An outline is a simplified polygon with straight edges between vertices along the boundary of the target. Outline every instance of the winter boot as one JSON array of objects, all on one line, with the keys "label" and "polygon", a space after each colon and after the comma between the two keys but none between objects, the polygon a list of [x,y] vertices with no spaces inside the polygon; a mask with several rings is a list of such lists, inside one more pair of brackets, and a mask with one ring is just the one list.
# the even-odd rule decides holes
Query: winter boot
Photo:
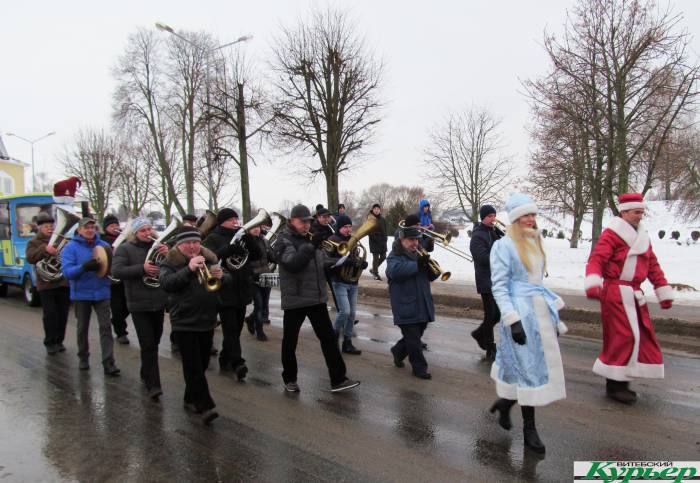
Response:
[{"label": "winter boot", "polygon": [[248,330],[251,335],[255,335],[255,330],[254,321],[252,315],[248,315],[250,316],[245,317],[245,323]]},{"label": "winter boot", "polygon": [[489,347],[486,351],[485,357],[484,359],[488,362],[494,362],[496,358],[497,349],[495,343],[491,343],[490,342]]},{"label": "winter boot", "polygon": [[500,398],[494,403],[490,409],[490,412],[493,413],[497,411],[499,412],[499,417],[498,421],[500,426],[509,431],[512,427],[512,422],[510,416],[510,411],[512,407],[516,401],[507,399]]},{"label": "winter boot", "polygon": [[629,382],[625,381],[617,381],[609,379],[606,379],[606,393],[609,398],[624,404],[631,404],[635,402],[637,398],[637,394],[629,389]]},{"label": "winter boot", "polygon": [[351,340],[349,339],[344,339],[342,345],[342,352],[348,354],[355,355],[359,355],[363,352],[354,347]]},{"label": "winter boot", "polygon": [[535,424],[535,412],[533,406],[523,406],[521,408],[524,424],[523,423],[524,441],[525,446],[537,453],[541,454],[545,454],[545,447],[539,437]]}]

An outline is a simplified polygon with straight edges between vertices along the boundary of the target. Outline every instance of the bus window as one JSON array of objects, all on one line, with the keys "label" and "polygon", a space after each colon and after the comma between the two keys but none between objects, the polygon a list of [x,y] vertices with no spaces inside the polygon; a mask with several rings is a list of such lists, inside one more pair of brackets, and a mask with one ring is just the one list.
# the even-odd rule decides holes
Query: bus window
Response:
[{"label": "bus window", "polygon": [[38,230],[36,223],[36,216],[41,212],[52,213],[52,204],[37,204],[33,205],[17,205],[15,214],[17,233],[19,237],[33,237]]},{"label": "bus window", "polygon": [[11,237],[11,228],[9,212],[9,203],[5,202],[0,202],[0,240],[9,240]]}]

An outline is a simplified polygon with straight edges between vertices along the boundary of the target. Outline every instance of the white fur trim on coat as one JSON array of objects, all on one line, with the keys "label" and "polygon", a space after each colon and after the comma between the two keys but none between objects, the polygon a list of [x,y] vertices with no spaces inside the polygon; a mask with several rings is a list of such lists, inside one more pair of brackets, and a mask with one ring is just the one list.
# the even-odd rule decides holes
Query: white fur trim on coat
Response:
[{"label": "white fur trim on coat", "polygon": [[530,214],[538,214],[538,209],[536,203],[527,203],[516,207],[508,213],[509,220],[512,225],[515,221],[519,218],[525,215]]},{"label": "white fur trim on coat", "polygon": [[598,287],[603,288],[603,281],[602,277],[598,274],[591,274],[586,276],[584,280],[584,289],[587,290],[594,287]]},{"label": "white fur trim on coat", "polygon": [[643,202],[624,202],[626,203],[621,203],[618,207],[619,211],[625,211],[635,209],[646,209],[647,207],[645,203]]},{"label": "white fur trim on coat", "polygon": [[659,302],[669,300],[674,300],[674,292],[672,287],[668,285],[662,286],[655,289],[656,296]]},{"label": "white fur trim on coat", "polygon": [[507,314],[506,314],[501,318],[501,322],[505,325],[509,326],[515,323],[516,322],[521,320],[521,319],[520,315],[516,312],[511,312]]}]

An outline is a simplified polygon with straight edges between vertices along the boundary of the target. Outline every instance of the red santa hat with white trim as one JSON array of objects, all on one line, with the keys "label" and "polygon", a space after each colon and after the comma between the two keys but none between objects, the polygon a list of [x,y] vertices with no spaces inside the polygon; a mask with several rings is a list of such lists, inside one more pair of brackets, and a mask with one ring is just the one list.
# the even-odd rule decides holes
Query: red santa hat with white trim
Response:
[{"label": "red santa hat with white trim", "polygon": [[636,209],[646,209],[646,205],[644,202],[643,195],[640,193],[627,193],[619,196],[618,199],[618,207],[619,211],[624,211]]}]

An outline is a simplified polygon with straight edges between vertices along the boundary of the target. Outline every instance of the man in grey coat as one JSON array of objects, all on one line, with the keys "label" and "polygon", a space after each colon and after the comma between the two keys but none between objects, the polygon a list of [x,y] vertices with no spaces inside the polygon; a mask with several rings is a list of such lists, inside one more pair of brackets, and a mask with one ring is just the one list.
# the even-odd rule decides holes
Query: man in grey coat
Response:
[{"label": "man in grey coat", "polygon": [[308,317],[319,340],[329,373],[332,392],[338,392],[358,386],[359,382],[346,378],[346,369],[328,313],[327,302],[327,287],[324,270],[325,258],[319,247],[312,243],[309,233],[312,217],[309,209],[303,205],[297,205],[292,208],[288,224],[279,236],[274,248],[280,275],[281,306],[284,312],[283,323],[282,358],[284,387],[287,392],[300,392],[297,382],[297,362],[295,353],[299,333],[304,320]]}]

